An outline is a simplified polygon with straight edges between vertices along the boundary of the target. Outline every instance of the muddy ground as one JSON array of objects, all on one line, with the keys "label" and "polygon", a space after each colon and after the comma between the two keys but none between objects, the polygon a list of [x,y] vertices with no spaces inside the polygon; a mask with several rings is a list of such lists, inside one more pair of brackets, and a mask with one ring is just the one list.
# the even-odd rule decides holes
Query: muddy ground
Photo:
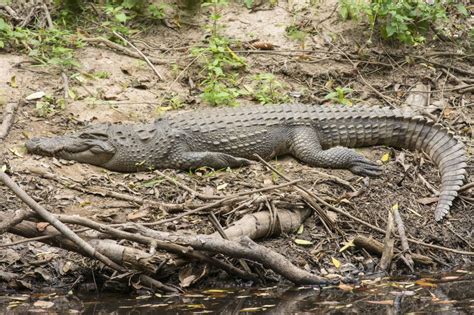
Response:
[{"label": "muddy ground", "polygon": [[[167,111],[185,111],[205,107],[195,83],[202,70],[190,54],[190,48],[203,42],[205,31],[198,26],[207,22],[206,14],[199,14],[174,30],[160,25],[132,39],[144,53],[169,62],[155,66],[166,79],[162,82],[142,60],[125,56],[108,48],[87,46],[75,52],[81,65],[80,70],[69,74],[69,88],[76,94],[74,99],[68,99],[64,109],[57,109],[42,117],[37,108],[37,100],[27,102],[19,108],[14,125],[1,147],[2,161],[15,181],[51,212],[85,216],[108,223],[153,221],[174,216],[148,206],[101,196],[104,190],[119,192],[147,200],[157,200],[168,203],[203,202],[153,173],[121,174],[88,165],[25,154],[24,142],[32,136],[59,135],[91,123],[106,122],[147,122]],[[457,43],[434,40],[416,48],[398,47],[379,42],[366,44],[366,26],[360,23],[341,20],[334,11],[335,1],[319,1],[318,7],[310,7],[309,3],[297,2],[293,7],[284,2],[272,9],[249,11],[232,4],[223,14],[223,33],[237,42],[243,43],[256,39],[274,44],[275,51],[238,52],[249,65],[239,73],[243,85],[251,84],[253,75],[272,72],[283,85],[292,102],[331,103],[323,97],[338,85],[354,89],[349,97],[355,104],[402,106],[411,88],[421,83],[430,88],[428,110],[439,122],[452,129],[467,144],[469,181],[473,181],[474,125],[474,97],[472,93],[474,62],[466,47]],[[454,204],[448,219],[436,224],[433,214],[436,199],[430,186],[439,187],[438,169],[422,154],[382,147],[359,150],[372,160],[380,160],[387,152],[391,156],[380,179],[363,179],[347,171],[318,169],[301,164],[291,158],[278,159],[270,163],[292,179],[302,179],[305,187],[353,215],[384,229],[388,210],[398,202],[409,236],[424,242],[465,251],[473,251],[474,189],[464,191]],[[100,275],[101,267],[89,259],[37,242],[0,247],[0,270],[22,275],[17,282],[0,282],[0,290],[31,289],[95,289],[94,282],[104,283]],[[356,277],[372,272],[379,259],[363,250],[353,248],[340,252],[344,239],[340,234],[329,235],[319,220],[312,216],[305,223],[301,234],[264,240],[259,242],[283,254],[299,267],[324,275],[330,273]],[[64,93],[61,73],[26,63],[26,56],[11,51],[0,53],[0,99],[2,103],[17,102],[37,91],[59,99]],[[193,174],[171,170],[164,172],[199,192],[208,195],[225,195],[284,182],[262,165],[222,171],[203,170]],[[472,264],[471,257],[412,244],[412,251],[433,258],[435,265],[417,267],[415,272],[444,270]],[[188,230],[198,233],[213,233],[214,229],[206,216],[194,215],[161,225],[162,230]],[[333,214],[346,239],[359,234],[383,240],[383,235],[342,216]],[[239,285],[244,283],[216,270],[193,285],[201,287]],[[26,207],[6,187],[0,186],[1,200],[0,211],[10,213]],[[243,207],[226,214],[239,205],[215,209],[224,226],[257,209]],[[98,193],[82,193],[38,174],[40,169]],[[292,186],[265,195],[271,200],[294,200],[299,194]],[[284,29],[296,24],[308,34],[302,42],[290,39]],[[177,94],[183,100],[181,109],[172,109],[167,101]],[[3,234],[0,241],[4,245],[21,240],[17,235]],[[392,274],[410,273],[400,261],[392,269]],[[109,78],[92,78],[86,74],[109,72]],[[235,44],[234,51],[249,50],[248,46]],[[295,238],[310,241],[306,246],[295,244]],[[240,98],[241,106],[255,102],[249,98]],[[466,92],[459,86],[467,82],[472,88]],[[166,281],[179,284],[179,278],[175,275]],[[105,289],[118,289],[114,281],[112,285],[105,283]],[[343,265],[337,269],[332,258],[336,258]],[[435,61],[438,65],[423,61],[420,57]]]}]

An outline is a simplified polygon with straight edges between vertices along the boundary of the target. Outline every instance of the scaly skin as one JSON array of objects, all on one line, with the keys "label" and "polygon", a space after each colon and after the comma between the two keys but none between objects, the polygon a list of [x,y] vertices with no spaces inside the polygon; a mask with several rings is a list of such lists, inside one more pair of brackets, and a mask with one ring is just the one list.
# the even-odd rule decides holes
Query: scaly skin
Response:
[{"label": "scaly skin", "polygon": [[442,180],[441,192],[435,215],[436,220],[441,220],[448,212],[466,176],[466,155],[463,145],[442,127],[410,113],[388,108],[332,106],[276,105],[201,110],[162,118],[150,124],[133,125],[107,124],[92,126],[76,134],[58,137],[32,139],[25,144],[29,152],[44,155],[50,155],[100,166],[114,171],[129,172],[158,168],[190,169],[206,165],[214,168],[237,167],[252,164],[256,154],[267,160],[279,155],[289,154],[309,165],[320,167],[347,169],[360,176],[379,176],[382,168],[347,147],[357,147],[384,145],[427,152],[440,169]]}]

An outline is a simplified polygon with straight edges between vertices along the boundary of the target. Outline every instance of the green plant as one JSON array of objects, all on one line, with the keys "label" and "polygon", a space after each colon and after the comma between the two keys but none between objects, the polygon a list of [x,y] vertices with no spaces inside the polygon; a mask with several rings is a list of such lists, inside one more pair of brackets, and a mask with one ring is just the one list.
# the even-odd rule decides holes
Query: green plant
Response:
[{"label": "green plant", "polygon": [[66,103],[65,105],[65,101],[63,98],[57,99],[54,98],[50,96],[46,95],[47,96],[44,96],[42,100],[37,101],[36,104],[35,108],[36,112],[39,117],[47,117],[54,114],[59,110],[64,110]]},{"label": "green plant", "polygon": [[93,77],[100,79],[106,79],[110,78],[111,74],[110,72],[106,71],[96,71],[98,72],[94,72]]},{"label": "green plant", "polygon": [[108,0],[104,7],[104,11],[108,19],[102,23],[102,26],[124,34],[130,34],[134,30],[129,28],[129,22],[139,20],[142,22],[145,20],[163,20],[166,16],[165,10],[170,6],[165,3],[156,4],[152,3],[148,0]]},{"label": "green plant", "polygon": [[59,28],[32,30],[25,28],[17,27],[13,27],[0,18],[0,49],[8,45],[14,48],[23,49],[28,46],[28,55],[40,64],[58,68],[61,72],[80,66],[74,56],[74,49],[84,46],[82,42],[78,36],[68,30]]},{"label": "green plant", "polygon": [[334,101],[340,104],[350,106],[352,105],[352,101],[348,99],[347,100],[347,95],[351,93],[352,93],[353,90],[349,88],[343,87],[335,87],[337,88],[333,91],[329,93],[324,97],[325,99]]},{"label": "green plant", "polygon": [[210,0],[210,2],[203,3],[202,7],[209,7],[211,11],[210,18],[211,23],[206,28],[210,33],[207,45],[203,47],[194,48],[191,54],[204,61],[203,69],[206,73],[205,77],[200,83],[202,90],[201,98],[205,101],[214,106],[221,105],[236,105],[235,99],[240,95],[239,89],[237,87],[236,77],[229,70],[244,67],[246,62],[230,49],[229,40],[219,34],[219,30],[220,26],[218,22],[221,17],[220,11],[223,6],[227,5],[227,0]]},{"label": "green plant", "polygon": [[298,27],[294,25],[291,25],[286,28],[286,30],[287,36],[291,39],[296,41],[300,43],[303,48],[304,44],[304,43],[308,33],[299,29]]},{"label": "green plant", "polygon": [[253,77],[254,83],[252,87],[249,87],[250,91],[250,95],[261,104],[270,104],[283,103],[289,101],[288,95],[286,94],[285,87],[281,82],[277,80],[273,74],[268,73],[259,74]]},{"label": "green plant", "polygon": [[372,33],[377,28],[384,39],[394,39],[409,44],[416,44],[424,42],[426,33],[432,26],[447,20],[446,5],[453,1],[440,1],[398,0],[394,1],[388,0],[372,0],[368,2],[361,0],[339,0],[340,4],[340,13],[343,19],[357,19],[364,16],[368,19]]}]

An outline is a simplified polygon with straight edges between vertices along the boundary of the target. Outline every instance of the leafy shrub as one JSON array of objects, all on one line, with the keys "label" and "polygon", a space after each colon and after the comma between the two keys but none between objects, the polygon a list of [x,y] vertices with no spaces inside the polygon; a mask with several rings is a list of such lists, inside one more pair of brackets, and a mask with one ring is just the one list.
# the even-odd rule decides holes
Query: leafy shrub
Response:
[{"label": "leafy shrub", "polygon": [[[424,42],[425,35],[431,26],[447,21],[447,6],[454,1],[418,0],[372,0],[368,2],[363,0],[339,0],[340,4],[340,13],[343,19],[358,19],[365,16],[368,19],[372,32],[377,28],[384,39],[394,39],[407,44],[415,44]],[[467,11],[463,5],[458,3],[456,6],[459,13]]]}]

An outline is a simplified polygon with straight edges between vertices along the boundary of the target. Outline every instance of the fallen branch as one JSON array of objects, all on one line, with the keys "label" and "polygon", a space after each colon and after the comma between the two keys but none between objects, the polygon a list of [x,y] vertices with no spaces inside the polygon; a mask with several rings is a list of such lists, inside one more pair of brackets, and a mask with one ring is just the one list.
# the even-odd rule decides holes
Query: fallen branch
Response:
[{"label": "fallen branch", "polygon": [[472,78],[473,76],[474,78],[474,72],[472,72],[466,69],[457,67],[452,65],[453,64],[445,64],[434,61],[430,59],[427,59],[421,56],[414,56],[414,58],[422,60],[425,62],[430,63],[433,65],[435,65],[449,70],[453,70],[456,72],[467,75]]},{"label": "fallen branch", "polygon": [[[229,238],[219,222],[219,221],[213,212],[210,212],[209,218],[212,224],[213,224],[217,231],[218,236],[219,235],[224,239],[229,240]],[[249,273],[251,273],[251,270],[247,263],[246,263],[244,259],[240,258],[241,259],[238,259],[240,264],[245,271]]]},{"label": "fallen branch", "polygon": [[393,215],[391,211],[388,211],[388,214],[386,231],[384,240],[382,256],[379,265],[379,269],[383,271],[388,272],[393,257],[394,247],[394,239],[391,237],[393,232],[394,226],[394,222]]},{"label": "fallen branch", "polygon": [[[159,256],[152,256],[144,252],[134,248],[117,244],[112,244],[110,240],[94,239],[89,239],[91,246],[105,250],[105,254],[116,263],[132,266],[137,270],[145,270],[151,272],[157,272],[156,262],[160,260]],[[42,231],[38,231],[36,222],[24,221],[9,228],[8,232],[27,238],[29,240],[35,240],[59,248],[78,253],[85,256],[90,256],[84,249],[72,241],[66,238],[52,226],[47,227]],[[143,275],[141,280],[150,287],[154,287],[165,292],[178,292],[175,288],[167,286],[147,276]],[[0,220],[6,220],[6,215],[0,213]]]},{"label": "fallen branch", "polygon": [[[384,248],[384,245],[380,242],[372,238],[369,238],[359,235],[354,238],[353,243],[355,246],[366,249],[368,251],[379,256],[382,256]],[[433,264],[434,262],[430,257],[418,254],[412,254],[412,257],[415,262],[420,264],[429,265]],[[396,254],[400,253],[399,249],[394,251]]]},{"label": "fallen branch", "polygon": [[[67,238],[79,247],[89,256],[97,259],[111,268],[120,272],[126,272],[127,270],[99,252],[95,250],[92,246],[81,238],[53,215],[35,201],[24,191],[4,172],[0,170],[0,180],[8,187],[24,202],[42,218],[51,224]],[[145,275],[141,275],[140,278],[150,287],[156,287],[167,292],[175,292],[178,290],[167,286]]]},{"label": "fallen branch", "polygon": [[69,189],[73,189],[79,191],[83,193],[105,197],[109,197],[134,203],[141,205],[148,205],[156,208],[162,211],[167,212],[175,212],[182,211],[187,208],[193,208],[197,205],[187,204],[177,204],[165,203],[152,200],[149,200],[129,195],[113,191],[105,190],[95,191],[91,189],[83,187],[79,184],[70,179],[66,179],[60,178],[56,175],[42,168],[34,167],[29,167],[28,170],[33,173],[41,176],[47,179],[53,180],[63,185]]},{"label": "fallen branch", "polygon": [[219,196],[205,195],[200,193],[196,191],[184,184],[168,176],[160,171],[156,170],[154,172],[169,182],[174,184],[190,193],[192,195],[202,200],[212,200],[225,198],[223,196]]},{"label": "fallen branch", "polygon": [[[108,234],[112,237],[119,239],[125,239],[143,244],[155,248],[170,252],[188,259],[194,259],[208,263],[226,271],[230,274],[236,275],[244,279],[254,280],[258,278],[257,276],[244,272],[233,266],[214,258],[210,257],[203,253],[195,251],[188,247],[183,246],[170,242],[144,236],[137,233],[131,233],[114,228],[110,225],[102,224],[86,218],[78,216],[58,215],[58,218],[63,222],[85,226],[98,231]],[[139,225],[134,225],[131,223],[127,223],[124,227],[133,226],[141,226]]]},{"label": "fallen branch", "polygon": [[64,71],[63,73],[62,71],[61,76],[63,80],[63,87],[64,99],[68,99],[70,94],[69,89],[69,80],[67,75]]},{"label": "fallen branch", "polygon": [[136,233],[140,233],[154,239],[166,242],[176,243],[194,248],[198,250],[203,250],[227,255],[236,258],[242,258],[261,263],[270,269],[296,284],[312,284],[317,285],[330,284],[331,281],[301,269],[292,264],[289,260],[282,255],[254,242],[249,238],[245,236],[240,238],[239,242],[227,240],[206,235],[184,235],[176,233],[167,233],[154,230],[135,224],[126,225],[127,230]]},{"label": "fallen branch", "polygon": [[[330,209],[335,212],[345,216],[357,222],[378,232],[385,234],[386,231],[363,220],[354,216],[351,214],[341,209],[330,204],[321,198],[316,195],[312,194],[312,197],[318,202],[322,204]],[[426,247],[455,253],[470,256],[474,256],[474,252],[464,251],[437,245],[433,244],[426,243],[416,239],[407,238],[408,241],[415,244]],[[268,163],[264,163],[269,166],[272,170],[278,172],[275,168],[271,167]]]},{"label": "fallen branch", "polygon": [[54,216],[36,202],[23,190],[4,172],[0,172],[0,180],[9,188],[25,203],[43,219],[52,225],[67,238],[82,248],[85,253],[99,260],[111,268],[121,271],[123,268],[104,256],[100,253],[95,251],[95,249],[70,230],[66,225],[61,222]]},{"label": "fallen branch", "polygon": [[262,192],[277,189],[288,186],[293,185],[301,180],[294,180],[286,183],[281,184],[262,188],[244,192],[242,192],[229,196],[223,198],[213,203],[202,206],[197,208],[175,216],[171,218],[161,220],[153,222],[142,223],[143,226],[152,226],[174,221],[186,216],[207,210],[212,209],[218,206],[238,202],[246,199],[244,196]]},{"label": "fallen branch", "polygon": [[463,186],[459,189],[459,193],[460,192],[466,191],[472,188],[474,188],[474,182],[469,182],[471,183],[468,183]]},{"label": "fallen branch", "polygon": [[[105,38],[101,37],[97,37],[95,38],[82,38],[83,41],[94,44],[103,44],[110,48],[118,51],[124,54],[135,58],[140,59],[143,57],[139,54],[124,47]],[[147,57],[153,64],[157,64],[161,65],[165,64],[169,64],[173,60],[163,60],[151,57]]]},{"label": "fallen branch", "polygon": [[8,133],[14,121],[15,112],[21,103],[19,102],[15,103],[10,103],[5,106],[5,110],[4,112],[2,124],[0,126],[0,142],[4,140]]},{"label": "fallen branch", "polygon": [[163,77],[158,71],[148,57],[141,52],[138,48],[129,41],[122,36],[122,35],[115,31],[112,31],[115,36],[116,36],[125,42],[135,50],[146,62],[152,69],[161,81],[165,80],[164,79]]},{"label": "fallen branch", "polygon": [[411,256],[411,252],[408,243],[407,236],[406,236],[404,224],[399,212],[398,207],[393,206],[391,210],[392,214],[393,214],[394,220],[397,226],[398,234],[401,242],[402,250],[401,257],[403,261],[404,261],[411,271],[412,272],[414,272],[414,263]]},{"label": "fallen branch", "polygon": [[[337,230],[335,222],[330,218],[328,216],[326,212],[322,209],[314,202],[312,198],[319,202],[322,199],[318,197],[310,191],[302,186],[297,184],[295,184],[298,190],[302,192],[302,195],[305,200],[316,212],[321,219],[324,225],[328,225],[332,228]],[[261,163],[262,163],[279,176],[288,182],[292,181],[276,169],[258,155],[254,155],[259,159]]]},{"label": "fallen branch", "polygon": [[[307,208],[304,208],[293,211],[287,210],[278,210],[277,221],[279,222],[276,225],[279,229],[272,229],[271,226],[272,219],[269,211],[262,211],[255,213],[245,215],[239,220],[234,222],[224,230],[229,239],[238,239],[244,236],[248,237],[253,240],[266,237],[271,229],[274,233],[270,236],[274,236],[287,233],[292,233],[297,230],[300,226],[311,214],[311,210]],[[210,235],[216,237],[216,233]]]},{"label": "fallen branch", "polygon": [[54,29],[54,25],[52,21],[51,15],[49,11],[48,6],[43,2],[42,4],[42,8],[46,17],[46,18],[48,24],[48,28],[51,29],[49,30]]},{"label": "fallen branch", "polygon": [[0,4],[0,9],[2,9],[6,11],[9,15],[9,16],[15,20],[20,20],[17,13],[9,6],[4,4]]},{"label": "fallen branch", "polygon": [[12,217],[6,217],[5,219],[0,222],[0,235],[4,234],[11,227],[16,225],[26,219],[32,216],[33,214],[32,212],[24,210],[17,210]]}]

